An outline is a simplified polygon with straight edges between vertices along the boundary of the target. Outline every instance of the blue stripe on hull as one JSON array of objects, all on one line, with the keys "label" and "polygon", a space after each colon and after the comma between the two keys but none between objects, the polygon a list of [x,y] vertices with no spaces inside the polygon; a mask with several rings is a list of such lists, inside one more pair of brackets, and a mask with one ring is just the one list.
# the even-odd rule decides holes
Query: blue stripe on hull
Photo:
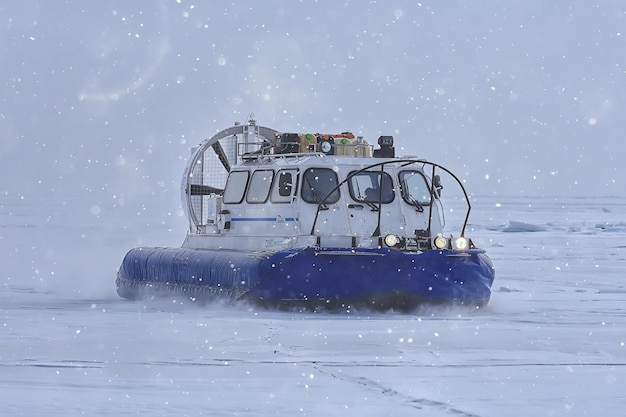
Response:
[{"label": "blue stripe on hull", "polygon": [[[279,220],[275,217],[236,217],[231,219],[232,222],[276,222]],[[298,221],[298,218],[288,217],[285,218],[281,220],[288,222],[294,222]]]},{"label": "blue stripe on hull", "polygon": [[178,292],[194,297],[226,296],[232,298],[245,294],[247,298],[271,304],[291,302],[368,304],[376,306],[403,300],[410,304],[425,302],[440,303],[456,303],[482,305],[489,301],[494,272],[489,258],[481,251],[460,252],[447,251],[416,254],[387,249],[356,249],[302,248],[278,252],[268,256],[256,256],[248,252],[162,248],[135,248],[127,254],[118,273],[118,293],[124,298],[139,298],[147,288],[160,292]]}]

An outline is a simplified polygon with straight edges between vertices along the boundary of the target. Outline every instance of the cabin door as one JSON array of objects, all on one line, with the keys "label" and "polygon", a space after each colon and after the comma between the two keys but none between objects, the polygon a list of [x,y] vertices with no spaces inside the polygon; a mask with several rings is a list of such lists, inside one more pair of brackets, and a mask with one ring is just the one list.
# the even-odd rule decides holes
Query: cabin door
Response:
[{"label": "cabin door", "polygon": [[359,237],[370,237],[383,236],[390,233],[406,235],[404,218],[400,206],[400,198],[391,175],[387,172],[375,171],[363,171],[355,174],[348,180],[349,200],[348,206],[349,223],[352,235]]},{"label": "cabin door", "polygon": [[[440,220],[439,211],[437,206],[431,207],[433,203],[433,194],[429,185],[429,180],[422,171],[411,169],[400,170],[398,175],[400,194],[402,204],[401,204],[407,224],[408,231],[413,232],[416,230],[422,230],[421,234],[428,233],[432,236],[440,232],[442,226]],[[429,225],[429,215],[432,209],[433,219]]]},{"label": "cabin door", "polygon": [[275,177],[270,195],[268,214],[270,212],[272,221],[271,228],[268,232],[271,235],[275,235],[278,239],[283,237],[290,238],[300,233],[300,220],[295,202],[299,173],[297,169],[293,168],[278,170]]},{"label": "cabin door", "polygon": [[301,179],[301,201],[300,212],[301,226],[303,234],[310,233],[314,236],[320,237],[321,244],[350,246],[350,233],[345,210],[343,190],[337,187],[338,179],[336,171],[330,168],[319,168],[315,167],[306,169],[303,173]]}]

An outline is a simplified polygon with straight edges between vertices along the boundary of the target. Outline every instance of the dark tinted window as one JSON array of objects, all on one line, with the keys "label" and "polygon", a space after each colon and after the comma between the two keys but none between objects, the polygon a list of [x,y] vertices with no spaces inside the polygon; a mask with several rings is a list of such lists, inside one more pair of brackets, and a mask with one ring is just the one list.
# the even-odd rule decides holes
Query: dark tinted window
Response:
[{"label": "dark tinted window", "polygon": [[339,200],[340,194],[338,189],[335,189],[327,198],[327,196],[338,184],[337,174],[332,169],[324,168],[310,168],[305,171],[303,176],[301,196],[303,200],[309,203],[320,203],[323,199],[325,204],[331,204],[335,203]]},{"label": "dark tinted window", "polygon": [[364,171],[352,176],[348,182],[348,186],[351,198],[357,201],[377,203],[381,200],[383,204],[393,202],[395,193],[391,176],[387,173],[383,173],[382,194],[380,184],[381,173],[373,171]]},{"label": "dark tinted window", "polygon": [[291,198],[295,193],[297,185],[297,170],[293,169],[282,170],[277,173],[274,183],[271,195],[271,201],[274,203],[286,203],[291,202]]},{"label": "dark tinted window", "polygon": [[427,205],[431,203],[431,192],[425,177],[423,173],[419,171],[412,170],[408,171],[402,171],[399,175],[400,184],[402,189],[402,196],[404,200],[410,204],[418,203],[421,205]]}]

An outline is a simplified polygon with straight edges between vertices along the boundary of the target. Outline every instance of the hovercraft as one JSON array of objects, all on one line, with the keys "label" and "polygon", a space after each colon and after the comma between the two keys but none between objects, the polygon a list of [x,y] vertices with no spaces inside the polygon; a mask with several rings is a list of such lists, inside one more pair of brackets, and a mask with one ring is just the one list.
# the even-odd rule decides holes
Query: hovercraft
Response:
[{"label": "hovercraft", "polygon": [[[491,260],[464,235],[471,208],[463,183],[450,170],[436,163],[414,157],[396,157],[392,136],[379,136],[376,150],[363,137],[352,134],[288,133],[257,125],[251,117],[245,124],[237,124],[218,133],[195,148],[185,168],[182,184],[182,201],[189,220],[189,229],[181,248],[138,247],[128,251],[119,269],[116,282],[118,294],[123,298],[134,299],[164,295],[179,295],[194,300],[241,300],[271,306],[300,306],[311,307],[364,306],[379,310],[392,309],[409,310],[424,304],[449,304],[481,307],[488,303],[495,274]],[[457,237],[444,235],[445,217],[442,200],[442,174],[458,186],[460,199],[467,208]]]}]

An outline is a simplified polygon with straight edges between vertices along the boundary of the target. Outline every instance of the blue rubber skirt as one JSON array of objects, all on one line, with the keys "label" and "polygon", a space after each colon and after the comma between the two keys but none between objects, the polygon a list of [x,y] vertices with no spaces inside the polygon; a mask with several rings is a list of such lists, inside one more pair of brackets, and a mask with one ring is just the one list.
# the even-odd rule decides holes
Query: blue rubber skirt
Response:
[{"label": "blue rubber skirt", "polygon": [[482,306],[488,302],[491,294],[490,288],[495,275],[492,263],[481,249],[462,252],[446,250],[420,253],[402,252],[394,249],[326,248],[307,247],[269,253],[175,248],[134,248],[127,254],[118,272],[117,291],[121,297],[133,299],[162,294],[183,294],[194,299],[209,299],[215,297],[224,297],[230,299],[245,299],[266,304],[307,304],[332,306],[338,304],[366,305],[376,308],[410,308],[425,303],[445,303]]}]

